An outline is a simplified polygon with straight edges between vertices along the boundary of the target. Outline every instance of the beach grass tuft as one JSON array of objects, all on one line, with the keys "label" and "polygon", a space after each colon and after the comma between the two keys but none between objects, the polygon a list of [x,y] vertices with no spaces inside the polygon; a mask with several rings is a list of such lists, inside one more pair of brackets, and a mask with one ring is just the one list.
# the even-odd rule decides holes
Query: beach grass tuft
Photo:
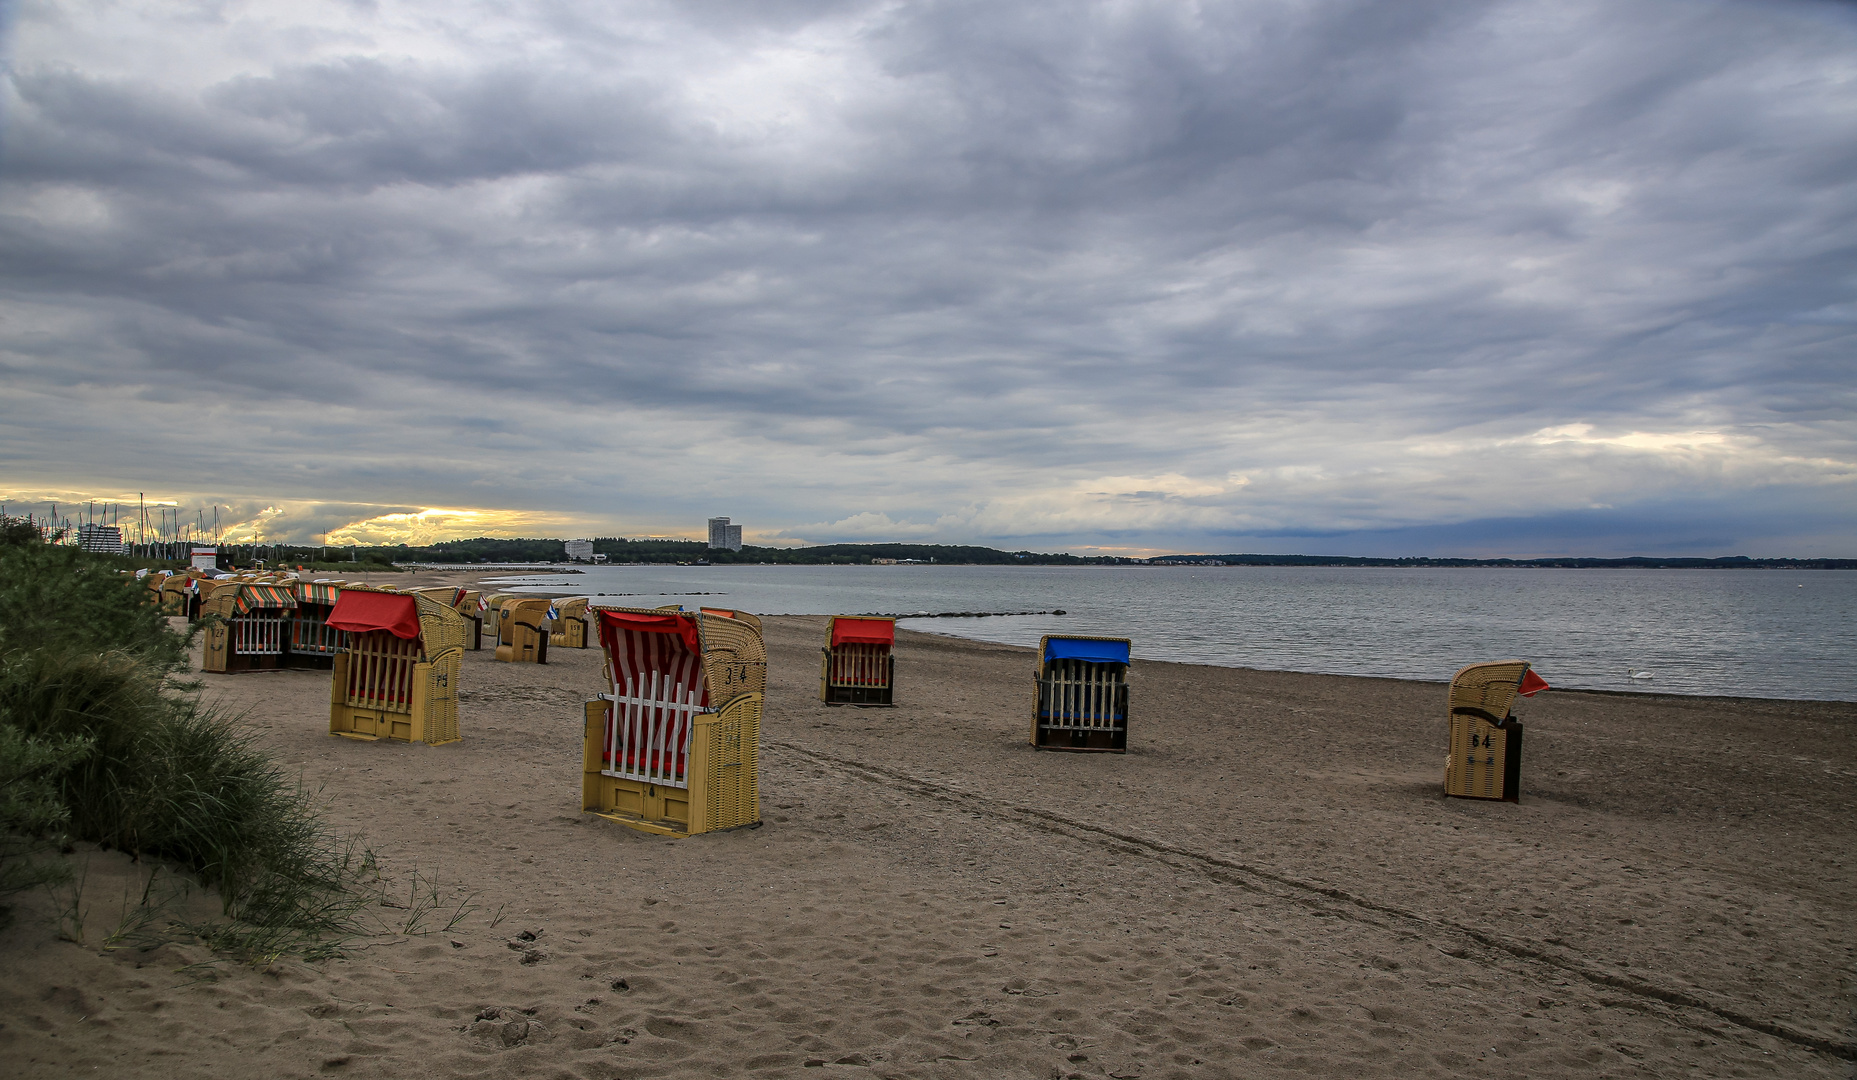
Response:
[{"label": "beach grass tuft", "polygon": [[57,871],[31,854],[67,837],[182,867],[219,895],[226,921],[185,927],[213,947],[262,962],[287,953],[319,957],[356,932],[355,915],[367,899],[354,886],[364,862],[353,843],[333,835],[319,817],[315,796],[289,776],[230,718],[202,705],[176,678],[187,645],[146,602],[145,591],[68,548],[16,542],[9,530],[0,544],[0,834],[0,886],[39,884]]}]

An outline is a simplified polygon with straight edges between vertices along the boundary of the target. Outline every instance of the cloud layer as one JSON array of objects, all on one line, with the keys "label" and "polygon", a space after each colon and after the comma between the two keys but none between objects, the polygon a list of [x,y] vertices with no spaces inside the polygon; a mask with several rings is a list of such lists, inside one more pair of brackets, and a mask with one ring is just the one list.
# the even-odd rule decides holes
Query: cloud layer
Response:
[{"label": "cloud layer", "polygon": [[472,8],[427,3],[123,5],[36,1],[16,8],[0,107],[0,484],[12,499],[150,494],[224,505],[276,539],[500,532],[695,533],[705,516],[730,513],[760,542],[913,539],[1108,550],[1319,550],[1355,553],[1848,553],[1857,528],[1857,222],[1857,17],[1847,5],[1659,3],[807,4],[719,2]]}]

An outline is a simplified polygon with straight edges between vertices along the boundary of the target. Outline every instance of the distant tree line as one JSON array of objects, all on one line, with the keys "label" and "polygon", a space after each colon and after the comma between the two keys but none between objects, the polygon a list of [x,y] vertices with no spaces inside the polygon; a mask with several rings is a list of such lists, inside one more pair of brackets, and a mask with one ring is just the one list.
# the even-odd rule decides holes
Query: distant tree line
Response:
[{"label": "distant tree line", "polygon": [[1223,555],[1171,555],[1152,558],[1152,564],[1175,565],[1200,565],[1216,563],[1231,566],[1415,567],[1491,567],[1591,569],[1596,568],[1689,568],[1857,569],[1857,559],[1818,558],[1814,559],[1769,558],[1757,559],[1744,556],[1713,558],[1675,557],[1637,557],[1615,558],[1558,557],[1531,559],[1481,559],[1418,557],[1391,558],[1290,555],[1227,554]]},{"label": "distant tree line", "polygon": [[[1008,551],[981,546],[895,543],[841,544],[794,548],[746,546],[740,551],[712,550],[701,540],[602,538],[593,540],[594,550],[610,564],[691,564],[703,559],[712,564],[859,565],[882,559],[946,565],[1130,565],[1141,560],[1112,556],[1080,556],[1059,552]],[[302,565],[316,569],[383,567],[405,563],[566,563],[564,540],[549,538],[479,538],[421,545],[341,546],[221,544],[222,562],[245,566],[260,560],[272,565]],[[1492,559],[1415,557],[1387,558],[1306,555],[1227,554],[1174,554],[1146,560],[1155,565],[1382,567],[1668,568],[1857,569],[1857,559],[1805,559],[1732,557],[1716,558],[1675,557]],[[136,565],[153,565],[145,558]]]},{"label": "distant tree line", "polygon": [[[604,537],[593,539],[594,553],[605,556],[608,564],[686,564],[704,560],[714,565],[749,564],[859,565],[882,559],[949,565],[1076,565],[1130,563],[1136,560],[1113,557],[1078,557],[1067,553],[1011,552],[979,546],[923,544],[847,544],[794,548],[744,546],[742,550],[710,549],[703,540],[635,539]],[[352,550],[355,560],[382,563],[460,563],[565,562],[564,541],[557,539],[525,539],[479,538],[424,545],[396,545],[326,550],[345,555]],[[305,556],[322,560],[324,549],[304,548]]]}]

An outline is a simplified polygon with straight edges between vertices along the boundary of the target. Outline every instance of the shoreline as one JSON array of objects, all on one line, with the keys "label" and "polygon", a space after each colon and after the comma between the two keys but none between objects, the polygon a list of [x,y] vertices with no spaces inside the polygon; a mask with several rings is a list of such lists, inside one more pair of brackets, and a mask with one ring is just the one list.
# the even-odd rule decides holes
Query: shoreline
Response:
[{"label": "shoreline", "polygon": [[[1614,690],[1599,688],[1557,686],[1543,693],[1596,695],[1631,700],[1668,699],[1675,702],[1765,703],[1783,703],[1831,706],[1857,706],[1857,698],[1770,697],[1714,694],[1689,694],[1660,690]],[[358,579],[371,583],[403,584],[413,587],[470,585],[478,588],[478,582],[459,579],[482,577],[482,572],[472,566],[408,572],[380,571],[350,575],[350,579]],[[1284,668],[1259,668],[1181,660],[1141,659],[1145,662],[1174,664],[1214,669],[1366,680],[1384,680],[1390,683],[1447,686],[1448,680],[1405,678],[1394,676],[1308,671]],[[937,630],[920,630],[899,625],[899,630],[962,641],[978,642],[1034,652],[1034,646],[1019,646]],[[829,617],[826,613],[811,615],[767,615],[762,618],[800,619]],[[562,595],[588,595],[568,591]],[[900,620],[922,616],[899,616]],[[445,580],[423,580],[427,576]],[[697,592],[674,595],[702,595]]]}]

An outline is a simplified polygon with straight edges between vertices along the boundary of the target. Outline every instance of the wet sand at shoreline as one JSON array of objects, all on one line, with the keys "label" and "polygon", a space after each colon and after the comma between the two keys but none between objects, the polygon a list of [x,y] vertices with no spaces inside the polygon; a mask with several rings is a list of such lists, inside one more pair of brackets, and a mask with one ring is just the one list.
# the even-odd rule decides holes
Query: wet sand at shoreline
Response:
[{"label": "wet sand at shoreline", "polygon": [[[1,938],[0,1047],[16,1076],[788,1076],[1851,1076],[1857,933],[1857,705],[1548,692],[1520,706],[1527,729],[1520,805],[1443,798],[1443,685],[1136,661],[1127,756],[1042,753],[1028,747],[1032,651],[906,631],[899,635],[897,709],[826,708],[816,700],[822,617],[768,619],[769,696],[762,740],[763,827],[672,842],[579,812],[580,703],[602,688],[600,651],[553,650],[548,666],[496,664],[487,651],[465,654],[459,744],[430,748],[328,738],[326,671],[206,676],[206,695],[234,710],[378,857],[385,899],[405,905],[437,889],[444,912],[324,964],[216,965],[208,979],[176,970],[210,956],[197,946],[102,950],[121,855],[95,854],[85,946],[54,939],[51,898],[30,896]],[[404,929],[414,909],[374,906],[375,925]],[[447,574],[382,575],[397,583],[475,579]]]}]

